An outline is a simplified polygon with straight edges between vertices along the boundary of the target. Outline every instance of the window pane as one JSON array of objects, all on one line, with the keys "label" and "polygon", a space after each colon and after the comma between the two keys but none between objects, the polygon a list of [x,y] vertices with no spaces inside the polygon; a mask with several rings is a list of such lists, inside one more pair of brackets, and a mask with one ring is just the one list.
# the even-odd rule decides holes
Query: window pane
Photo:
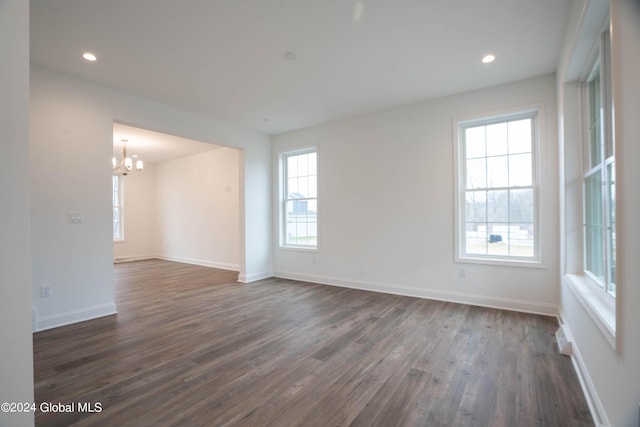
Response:
[{"label": "window pane", "polygon": [[509,235],[509,227],[508,223],[490,223],[489,226],[487,254],[492,255],[509,256],[509,251],[508,243]]},{"label": "window pane", "polygon": [[304,154],[302,155],[296,156],[298,159],[298,176],[307,176],[308,174],[308,162],[309,156],[308,154]]},{"label": "window pane", "polygon": [[301,197],[298,187],[298,178],[291,178],[289,179],[288,180],[288,198],[297,198]]},{"label": "window pane", "polygon": [[297,177],[298,175],[298,161],[297,156],[291,156],[287,158],[287,173],[288,177]]},{"label": "window pane", "polygon": [[[534,155],[533,125],[535,116],[531,114],[515,120],[505,120],[471,128],[465,128],[465,140],[458,143],[465,143],[465,178],[464,199],[462,205],[465,227],[463,239],[465,247],[461,255],[495,256],[497,258],[520,257],[534,258],[538,252],[535,247],[534,221],[536,220],[535,177],[533,173]],[[495,121],[495,117],[487,120]]]},{"label": "window pane", "polygon": [[308,174],[311,175],[317,175],[317,153],[313,152],[308,154]]},{"label": "window pane", "polygon": [[614,296],[616,295],[616,218],[615,195],[615,163],[610,163],[607,167],[607,171],[608,183],[607,187],[608,191],[608,221],[607,234],[609,253],[609,263],[608,267],[609,283],[609,293]]},{"label": "window pane", "polygon": [[309,194],[309,180],[308,176],[304,176],[304,177],[299,178],[298,189],[302,197],[306,198],[310,197]]},{"label": "window pane", "polygon": [[532,158],[530,153],[527,154],[509,155],[509,186],[532,186]]},{"label": "window pane", "polygon": [[525,120],[520,120],[509,122],[508,126],[509,148],[509,154],[527,153],[532,151],[532,140],[531,119],[523,119]]},{"label": "window pane", "polygon": [[486,157],[485,132],[485,126],[481,126],[477,127],[469,128],[465,129],[465,142],[466,146],[465,151],[467,159],[472,158]]},{"label": "window pane", "polygon": [[315,246],[317,242],[317,166],[316,161],[317,157],[315,152],[286,156],[286,171],[284,195],[286,199],[285,207],[283,240],[285,244],[299,246]]},{"label": "window pane", "polygon": [[487,208],[486,201],[486,191],[468,191],[466,194],[466,222],[486,222],[487,218],[486,212]]},{"label": "window pane", "polygon": [[604,282],[604,257],[605,253],[604,249],[603,232],[602,203],[602,175],[600,169],[585,179],[585,269],[590,272],[599,280],[602,286]]},{"label": "window pane", "polygon": [[118,175],[114,175],[112,178],[112,186],[113,216],[113,240],[123,240],[124,236],[123,235],[122,206],[122,187],[123,183],[122,181],[122,177]]},{"label": "window pane", "polygon": [[482,188],[486,188],[486,158],[482,158],[478,159],[467,160],[466,163],[467,189]]},{"label": "window pane", "polygon": [[309,176],[308,181],[308,197],[313,198],[317,198],[317,177],[315,176]]},{"label": "window pane", "polygon": [[487,220],[489,223],[498,222],[505,222],[509,221],[508,212],[509,214],[508,194],[508,190],[500,190],[496,191],[487,191]]},{"label": "window pane", "polygon": [[466,236],[465,242],[466,246],[466,253],[480,255],[485,255],[487,250],[487,228],[486,223],[467,223],[465,232]]},{"label": "window pane", "polygon": [[534,194],[533,189],[516,189],[509,191],[509,218],[511,222],[518,223],[524,222],[533,223],[534,219]]},{"label": "window pane", "polygon": [[588,165],[589,168],[593,168],[601,162],[601,137],[602,127],[601,112],[602,106],[600,94],[600,72],[597,68],[588,84],[589,96],[589,125],[588,123],[590,137],[588,142],[589,146],[587,152],[589,154]]},{"label": "window pane", "polygon": [[504,188],[509,185],[508,178],[508,156],[500,156],[498,157],[491,157],[487,158],[487,188]]},{"label": "window pane", "polygon": [[120,209],[114,206],[113,211],[113,239],[116,240],[121,240],[121,236],[120,231],[121,230],[120,225],[121,221],[120,220]]},{"label": "window pane", "polygon": [[507,123],[503,122],[486,126],[487,144],[487,156],[507,155],[508,151],[508,140]]},{"label": "window pane", "polygon": [[317,214],[317,200],[311,199],[307,201],[307,213],[309,216],[309,220],[314,222],[316,221],[315,217]]},{"label": "window pane", "polygon": [[512,222],[510,226],[509,235],[509,253],[511,256],[526,257],[532,257],[535,255],[534,250],[534,223],[526,223],[516,224]]}]

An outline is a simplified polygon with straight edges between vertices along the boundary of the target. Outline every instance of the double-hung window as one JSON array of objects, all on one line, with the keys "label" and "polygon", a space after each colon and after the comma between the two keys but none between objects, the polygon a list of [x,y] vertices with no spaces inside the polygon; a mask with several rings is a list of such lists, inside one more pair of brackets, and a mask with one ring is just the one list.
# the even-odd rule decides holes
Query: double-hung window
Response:
[{"label": "double-hung window", "polygon": [[315,149],[306,150],[284,153],[281,158],[282,178],[281,236],[280,241],[283,247],[317,249],[318,223],[317,158],[317,153]]},{"label": "double-hung window", "polygon": [[119,175],[114,175],[112,178],[112,190],[113,212],[113,241],[124,241],[123,212],[123,176]]},{"label": "double-hung window", "polygon": [[538,140],[538,110],[530,110],[501,116],[458,122],[457,161],[457,260],[480,262],[511,262],[536,263],[540,262],[538,191],[538,177],[536,171]]},{"label": "double-hung window", "polygon": [[616,294],[615,209],[615,172],[612,106],[611,88],[609,70],[609,32],[604,32],[601,37],[598,57],[583,85],[583,114],[585,131],[583,141],[583,195],[584,263],[584,271],[605,291],[614,298]]}]

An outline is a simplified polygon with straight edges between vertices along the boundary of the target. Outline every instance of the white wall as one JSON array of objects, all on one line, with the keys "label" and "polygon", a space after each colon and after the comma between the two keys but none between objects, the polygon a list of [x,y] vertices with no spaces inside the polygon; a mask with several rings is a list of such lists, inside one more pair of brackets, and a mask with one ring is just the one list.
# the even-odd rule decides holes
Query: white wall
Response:
[{"label": "white wall", "polygon": [[[240,266],[242,279],[254,279],[271,276],[270,207],[270,138],[258,133],[141,98],[131,94],[98,85],[36,66],[31,67],[31,128],[33,287],[34,291],[33,304],[40,309],[39,328],[46,328],[107,314],[115,310],[113,294],[113,251],[110,202],[111,186],[112,127],[114,120],[148,129],[243,150],[244,165],[241,190],[242,207],[239,220],[243,223]],[[84,222],[80,224],[67,224],[68,210],[84,211]],[[38,297],[40,285],[51,283],[53,294],[48,298]]]},{"label": "white wall", "polygon": [[240,216],[239,173],[240,151],[223,147],[206,152],[158,164],[145,164],[144,171],[131,174],[124,178],[124,230],[125,242],[114,242],[114,260],[119,261],[153,258],[158,258],[239,271],[240,257]]},{"label": "white wall", "polygon": [[161,258],[233,270],[239,270],[239,168],[240,154],[238,150],[227,148],[220,148],[215,150],[163,163],[157,165],[157,200],[156,211],[158,216],[156,234],[158,238],[157,252]]},{"label": "white wall", "polygon": [[[274,270],[276,275],[354,287],[550,314],[556,314],[558,305],[558,225],[557,124],[555,78],[550,75],[521,82],[459,95],[385,112],[358,117],[273,137],[273,176],[277,178],[278,152],[310,146],[318,147],[319,199],[319,251],[310,253],[274,248]],[[454,263],[454,150],[453,122],[455,118],[493,113],[533,104],[544,104],[542,196],[544,229],[542,251],[546,268],[523,268]],[[274,227],[277,231],[277,203],[274,203]],[[466,269],[466,278],[459,277],[459,268]]]},{"label": "white wall", "polygon": [[144,171],[132,173],[123,178],[123,213],[124,241],[113,243],[114,260],[119,261],[151,258],[157,255],[157,214],[156,191],[156,165],[145,162]]},{"label": "white wall", "polygon": [[[563,320],[570,329],[577,355],[574,360],[584,379],[587,393],[601,422],[613,426],[640,426],[639,414],[640,390],[640,341],[638,337],[640,289],[637,282],[640,275],[640,265],[637,260],[640,249],[640,223],[637,219],[640,211],[640,193],[637,188],[640,177],[640,145],[637,140],[640,133],[640,84],[637,77],[640,67],[640,4],[634,0],[611,0],[612,61],[614,93],[617,180],[616,185],[618,204],[617,220],[619,245],[617,255],[618,281],[618,298],[621,302],[618,318],[618,334],[622,335],[620,353],[616,352],[597,327],[566,282],[561,283],[561,309]],[[564,260],[562,273],[575,273],[581,269],[581,230],[580,185],[575,185],[580,173],[575,159],[578,148],[578,96],[570,64],[575,57],[580,57],[580,33],[591,24],[589,18],[595,9],[602,8],[603,2],[593,0],[575,2],[572,19],[576,24],[567,32],[567,45],[561,62],[567,67],[559,73],[560,87],[561,119],[564,124],[562,133],[563,177],[563,256]]]},{"label": "white wall", "polygon": [[[0,147],[0,197],[2,209],[0,209],[0,318],[0,402],[33,402],[33,357],[31,326],[31,285],[30,212],[29,151],[29,3],[21,0],[6,0],[0,2],[0,57],[2,61],[0,77],[0,128],[2,132]],[[0,427],[34,426],[34,413],[7,413],[0,411]]]}]

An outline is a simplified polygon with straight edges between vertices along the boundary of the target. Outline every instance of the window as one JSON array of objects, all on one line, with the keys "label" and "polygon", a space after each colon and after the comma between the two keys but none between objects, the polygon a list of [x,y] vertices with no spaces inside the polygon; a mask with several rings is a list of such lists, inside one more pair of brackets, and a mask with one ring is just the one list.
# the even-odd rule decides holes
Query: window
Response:
[{"label": "window", "polygon": [[609,54],[609,32],[602,34],[597,61],[583,84],[583,106],[585,126],[583,172],[583,185],[584,271],[604,290],[614,298],[616,294],[615,274],[616,270],[615,233],[615,176],[614,145],[612,127],[612,104],[608,54]]},{"label": "window", "polygon": [[114,175],[112,178],[112,188],[113,210],[113,241],[123,241],[124,239],[123,230],[124,232],[123,223],[123,177],[119,175]]},{"label": "window", "polygon": [[537,134],[537,110],[458,123],[458,225],[457,260],[528,262],[540,262],[539,248],[538,191],[536,167]]},{"label": "window", "polygon": [[317,154],[315,149],[282,154],[282,187],[283,201],[282,210],[281,245],[286,247],[309,248],[317,248],[317,209],[318,204],[317,191]]}]

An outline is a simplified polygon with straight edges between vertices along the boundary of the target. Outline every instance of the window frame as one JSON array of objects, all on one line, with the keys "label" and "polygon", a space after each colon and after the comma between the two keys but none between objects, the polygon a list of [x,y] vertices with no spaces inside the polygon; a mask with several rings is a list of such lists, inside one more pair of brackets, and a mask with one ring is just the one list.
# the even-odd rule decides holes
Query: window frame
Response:
[{"label": "window frame", "polygon": [[[585,215],[585,202],[584,180],[588,171],[586,165],[589,133],[586,119],[589,112],[589,107],[585,100],[588,95],[585,91],[585,86],[598,62],[600,71],[604,70],[605,76],[605,84],[600,87],[609,91],[603,99],[609,104],[610,110],[609,123],[604,123],[606,135],[611,137],[612,161],[616,163],[615,136],[615,104],[612,80],[611,44],[610,21],[608,13],[604,20],[602,27],[597,36],[593,38],[590,53],[581,74],[576,78],[576,84],[579,89],[576,103],[579,110],[579,121],[578,125],[579,141],[578,147],[580,159],[580,176],[582,183],[580,212],[583,230],[581,234],[582,240],[575,250],[581,251],[580,258],[582,264],[573,271],[567,272],[564,277],[568,286],[608,343],[619,355],[622,347],[622,336],[620,332],[623,286],[618,268],[615,273],[616,298],[612,296],[599,284],[594,276],[585,270],[586,257],[584,229]],[[620,180],[619,169],[614,171],[615,184],[619,186]],[[616,198],[613,202],[616,212],[620,211],[620,199]],[[619,239],[612,243],[617,253],[619,253]],[[619,234],[617,222],[612,226],[617,238]],[[603,156],[601,160],[606,166],[612,164],[606,162],[607,158]],[[603,220],[604,225],[609,221]],[[605,146],[606,142],[601,145]]]},{"label": "window frame", "polygon": [[[583,239],[582,250],[583,260],[582,273],[596,285],[596,294],[599,289],[603,291],[604,297],[599,297],[609,306],[615,306],[617,282],[615,271],[615,237],[610,236],[617,233],[615,223],[611,223],[611,213],[613,208],[615,218],[616,202],[609,199],[611,189],[610,184],[616,185],[615,168],[615,140],[613,130],[613,103],[611,81],[610,42],[610,33],[607,29],[602,31],[594,48],[595,52],[581,81],[580,101],[582,112],[581,126],[583,130],[581,145],[583,151],[582,160],[582,213]],[[588,179],[600,173],[599,184],[600,188],[599,195],[600,234],[599,239],[601,246],[603,261],[603,278],[598,277],[597,273],[589,270],[588,226]],[[593,124],[591,119],[592,105],[591,83],[596,72],[598,80],[599,111],[598,124],[599,145],[597,162],[591,162],[592,145],[591,128]],[[613,167],[613,174],[608,173],[609,167]]]},{"label": "window frame", "polygon": [[[116,209],[118,212],[118,237],[113,237],[113,243],[125,243],[124,228],[124,176],[115,174],[117,175],[112,175],[112,197],[113,207],[112,214]],[[112,219],[112,230],[115,226],[115,216]],[[116,186],[114,185],[114,181],[117,181],[117,197],[116,194]]]},{"label": "window frame", "polygon": [[[318,177],[319,173],[318,169],[319,159],[318,149],[315,147],[304,148],[281,152],[279,156],[280,174],[279,178],[280,198],[279,207],[280,205],[279,236],[279,248],[288,250],[317,252],[319,245],[319,209],[319,183]],[[315,245],[299,244],[295,244],[287,242],[287,224],[288,218],[287,203],[292,200],[302,200],[306,201],[315,200],[316,206],[316,236]],[[291,157],[309,154],[315,153],[316,159],[315,169],[316,185],[316,197],[297,198],[293,199],[288,197],[288,177],[287,160]]]},{"label": "window frame", "polygon": [[[544,227],[542,190],[542,177],[540,173],[540,160],[542,156],[542,138],[544,126],[544,106],[539,104],[488,114],[454,119],[454,185],[455,195],[454,199],[455,225],[454,262],[522,267],[545,268],[542,249],[543,241],[541,231]],[[532,257],[526,257],[507,255],[500,255],[467,253],[466,248],[466,194],[467,188],[466,177],[465,130],[472,127],[483,126],[520,120],[531,118],[532,145],[531,149],[532,163],[531,167],[532,175],[532,184],[523,188],[532,188],[533,192],[533,236],[534,252]],[[523,186],[508,186],[504,189],[517,189]]]}]

